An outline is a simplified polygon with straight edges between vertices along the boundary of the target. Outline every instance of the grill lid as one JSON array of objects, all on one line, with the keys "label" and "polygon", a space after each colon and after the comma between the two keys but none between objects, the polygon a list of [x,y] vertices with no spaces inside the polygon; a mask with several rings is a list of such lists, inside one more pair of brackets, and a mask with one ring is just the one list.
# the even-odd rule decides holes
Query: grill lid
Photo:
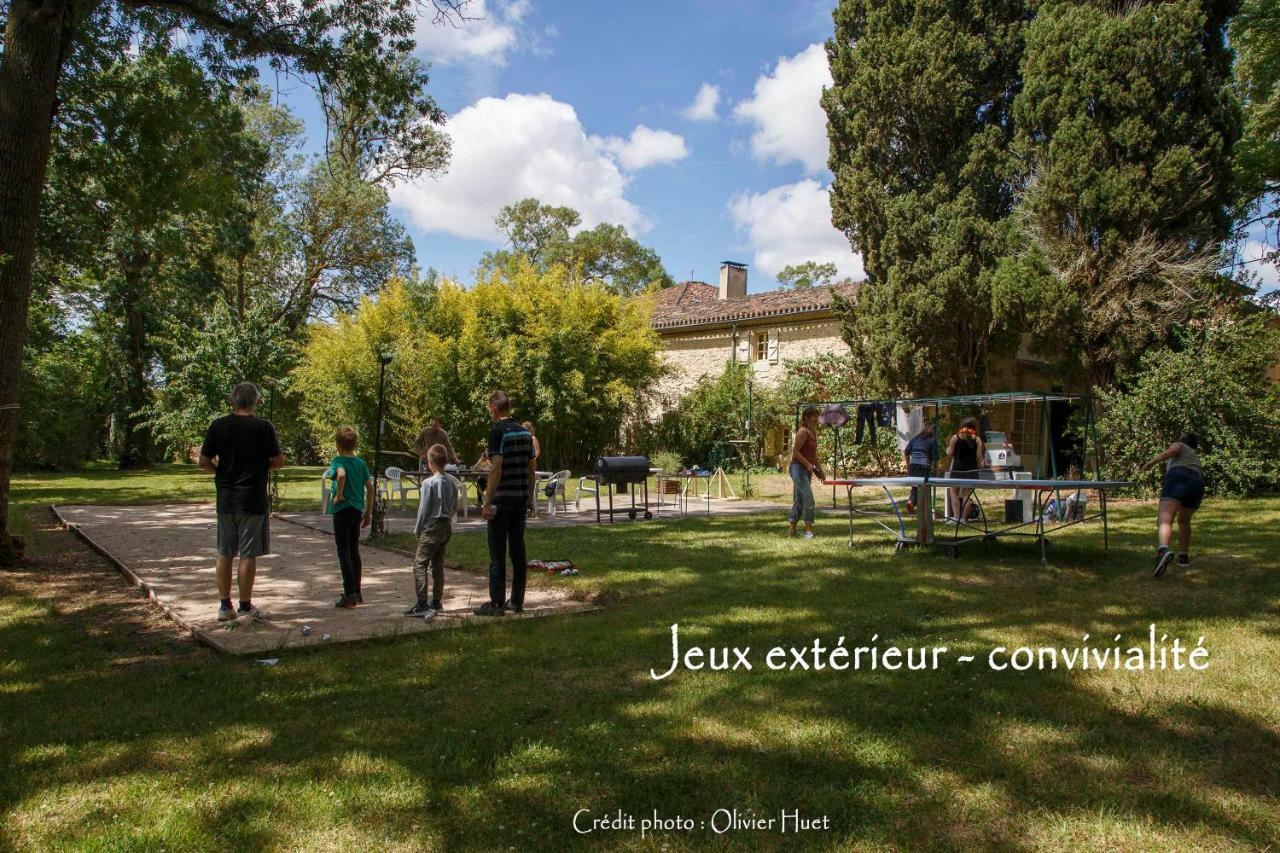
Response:
[{"label": "grill lid", "polygon": [[611,483],[639,483],[647,479],[650,468],[649,458],[642,456],[611,456],[613,457],[598,457],[595,467],[595,473],[597,477]]}]

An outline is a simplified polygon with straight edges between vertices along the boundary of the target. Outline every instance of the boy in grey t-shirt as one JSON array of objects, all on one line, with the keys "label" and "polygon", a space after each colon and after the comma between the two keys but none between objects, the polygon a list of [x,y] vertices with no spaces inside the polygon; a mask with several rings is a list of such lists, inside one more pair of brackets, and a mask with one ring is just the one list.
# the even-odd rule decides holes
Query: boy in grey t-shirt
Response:
[{"label": "boy in grey t-shirt", "polygon": [[[443,472],[448,459],[448,451],[442,444],[435,444],[427,450],[427,459],[432,476],[423,481],[420,492],[420,501],[415,528],[417,547],[413,566],[416,590],[416,604],[406,612],[406,616],[423,616],[442,609],[443,577],[443,565],[446,548],[452,534],[452,519],[457,509],[458,489],[456,481]],[[428,570],[430,574],[432,589],[428,598]]]}]

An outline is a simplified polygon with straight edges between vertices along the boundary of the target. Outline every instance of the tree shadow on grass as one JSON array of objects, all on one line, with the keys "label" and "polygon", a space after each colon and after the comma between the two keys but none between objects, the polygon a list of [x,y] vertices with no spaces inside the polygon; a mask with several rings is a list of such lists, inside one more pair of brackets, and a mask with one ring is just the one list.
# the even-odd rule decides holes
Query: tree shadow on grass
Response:
[{"label": "tree shadow on grass", "polygon": [[[774,539],[767,520],[717,519],[682,536],[641,524],[598,538],[547,531],[546,546],[573,544],[631,604],[604,612],[296,652],[271,669],[224,657],[124,672],[107,666],[94,638],[68,635],[65,621],[49,611],[0,624],[0,659],[18,662],[0,676],[0,739],[11,764],[0,785],[5,815],[28,818],[34,808],[53,808],[68,824],[52,839],[29,829],[24,842],[106,843],[115,831],[103,818],[101,785],[151,774],[171,781],[173,791],[118,806],[140,822],[162,807],[190,811],[190,843],[240,841],[252,847],[291,846],[330,827],[338,836],[465,849],[563,849],[574,844],[647,849],[635,834],[575,836],[569,822],[577,808],[709,817],[719,807],[770,815],[785,807],[830,816],[834,831],[809,835],[674,833],[664,840],[674,849],[716,846],[741,849],[882,844],[898,847],[1030,849],[1052,843],[1053,824],[1094,826],[1094,841],[1137,826],[1136,846],[1265,845],[1274,839],[1280,744],[1276,729],[1234,686],[1248,674],[1225,669],[1186,678],[993,672],[980,663],[922,672],[681,672],[656,683],[647,673],[670,662],[670,623],[703,646],[751,645],[756,659],[768,647],[847,637],[847,643],[941,644],[979,652],[998,640],[1065,645],[1087,632],[1135,636],[1152,620],[1211,634],[1267,618],[1278,582],[1261,562],[1225,563],[1204,586],[1190,573],[1159,585],[1121,563],[1141,551],[1136,532],[1120,531],[1116,557],[1064,561],[1054,575],[1004,552],[979,560],[948,561],[872,547],[851,554],[832,538],[809,550]],[[1261,635],[1254,656],[1276,652],[1272,634]],[[352,770],[352,755],[374,769]]]}]

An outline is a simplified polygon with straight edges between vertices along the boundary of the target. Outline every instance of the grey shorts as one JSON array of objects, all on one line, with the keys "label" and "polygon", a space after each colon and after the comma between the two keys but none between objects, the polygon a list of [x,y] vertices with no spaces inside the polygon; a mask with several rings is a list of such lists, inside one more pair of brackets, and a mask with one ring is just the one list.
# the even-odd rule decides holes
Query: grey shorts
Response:
[{"label": "grey shorts", "polygon": [[235,513],[217,513],[217,547],[219,556],[228,557],[255,558],[269,553],[269,517],[265,515],[251,515]]}]

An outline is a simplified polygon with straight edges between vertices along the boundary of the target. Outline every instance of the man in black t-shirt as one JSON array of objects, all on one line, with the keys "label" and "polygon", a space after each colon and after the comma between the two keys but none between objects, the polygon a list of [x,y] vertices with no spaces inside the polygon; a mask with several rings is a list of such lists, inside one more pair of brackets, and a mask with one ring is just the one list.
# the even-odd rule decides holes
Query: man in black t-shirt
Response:
[{"label": "man in black t-shirt", "polygon": [[[267,488],[269,471],[284,466],[284,460],[274,426],[268,421],[255,416],[254,411],[261,398],[256,385],[243,381],[235,387],[230,398],[233,412],[214,421],[208,428],[200,453],[199,467],[214,475],[217,494],[217,582],[220,596],[219,621],[257,613],[252,604],[251,595],[256,573],[256,557],[269,553],[269,511]],[[231,601],[231,563],[239,556],[238,584],[239,598],[238,614]]]},{"label": "man in black t-shirt", "polygon": [[[482,502],[483,516],[487,521],[488,547],[490,558],[489,591],[491,600],[475,610],[478,615],[502,615],[507,609],[517,613],[523,610],[527,565],[524,537],[526,515],[532,507],[535,477],[532,433],[511,416],[511,400],[505,392],[495,391],[490,396],[488,410],[493,423],[489,433],[487,451],[491,466]],[[509,550],[512,567],[511,597],[506,600],[506,558]]]}]

